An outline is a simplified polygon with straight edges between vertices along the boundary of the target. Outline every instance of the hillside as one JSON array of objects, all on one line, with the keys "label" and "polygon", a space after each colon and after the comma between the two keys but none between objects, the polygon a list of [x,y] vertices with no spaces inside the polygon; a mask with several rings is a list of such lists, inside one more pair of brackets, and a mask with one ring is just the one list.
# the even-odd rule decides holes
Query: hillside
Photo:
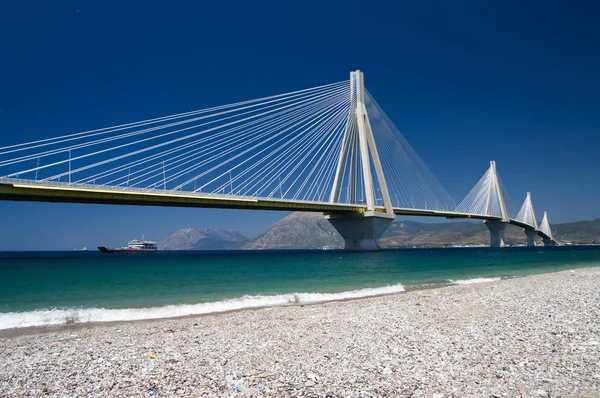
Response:
[{"label": "hillside", "polygon": [[319,213],[312,213],[296,212],[286,217],[275,224],[262,234],[242,247],[245,249],[319,249],[326,246],[333,248],[343,248],[343,240],[330,223]]},{"label": "hillside", "polygon": [[186,228],[176,232],[164,242],[159,244],[159,250],[219,250],[236,249],[249,240],[246,237],[238,232],[229,230],[207,228],[203,229]]},{"label": "hillside", "polygon": [[554,236],[557,240],[564,242],[570,242],[574,244],[600,244],[600,218],[590,221],[582,221],[574,222],[552,225]]},{"label": "hillside", "polygon": [[[425,223],[413,221],[396,221],[389,227],[380,242],[381,246],[386,248],[403,247],[437,247],[457,245],[489,245],[489,233],[483,222],[469,222]],[[332,248],[343,248],[343,240],[337,232],[320,213],[304,213],[298,212],[286,217],[278,222],[258,237],[246,243],[242,248],[247,249],[319,249],[326,245]],[[571,242],[575,244],[600,244],[600,219],[595,220],[552,225],[556,240],[564,242]],[[525,235],[520,228],[510,225],[506,228],[506,240],[509,245],[525,244]]]},{"label": "hillside", "polygon": [[[412,221],[399,221],[392,224],[386,232],[380,242],[382,247],[430,247],[460,245],[485,245],[489,244],[489,231],[483,222],[459,222],[437,223],[424,223]],[[521,228],[509,225],[506,230],[506,242],[511,245],[524,244],[526,240]]]},{"label": "hillside", "polygon": [[[280,220],[255,239],[250,240],[236,231],[217,229],[198,229],[188,228],[180,230],[158,246],[162,250],[217,250],[240,249],[258,250],[271,249],[320,249],[326,246],[333,248],[343,248],[343,239],[324,217],[319,213],[310,213],[296,212]],[[468,222],[426,223],[414,221],[396,221],[387,230],[380,242],[383,248],[408,247],[439,247],[457,245],[489,245],[489,233],[483,222]],[[569,242],[573,244],[600,244],[600,218],[593,221],[583,221],[552,225],[555,238],[561,242]],[[525,235],[519,227],[508,226],[506,230],[506,240],[509,245],[525,244]]]}]

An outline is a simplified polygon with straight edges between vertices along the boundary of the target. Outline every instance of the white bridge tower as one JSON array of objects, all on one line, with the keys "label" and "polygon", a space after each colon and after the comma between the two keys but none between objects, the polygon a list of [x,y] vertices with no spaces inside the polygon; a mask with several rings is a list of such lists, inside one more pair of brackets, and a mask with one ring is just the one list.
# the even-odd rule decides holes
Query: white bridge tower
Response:
[{"label": "white bridge tower", "polygon": [[495,161],[491,161],[489,171],[489,180],[486,206],[484,214],[491,214],[492,212],[493,203],[496,203],[500,210],[501,220],[488,220],[484,222],[490,231],[490,247],[505,247],[505,229],[509,222],[509,218],[497,172]]},{"label": "white bridge tower", "polygon": [[[379,239],[395,218],[390,197],[365,104],[364,73],[358,70],[350,73],[350,92],[352,105],[349,114],[330,198],[331,203],[339,202],[341,189],[346,169],[349,169],[348,183],[349,203],[357,203],[358,176],[362,174],[365,197],[366,207],[365,213],[342,215],[328,215],[328,219],[345,240],[345,249],[351,251],[367,251],[379,249]],[[373,175],[371,165],[375,170],[375,175],[382,197],[384,209],[376,209]],[[345,166],[350,159],[349,168]],[[358,146],[355,139],[358,134]],[[361,170],[359,168],[359,158]]]},{"label": "white bridge tower", "polygon": [[538,234],[538,225],[531,197],[531,193],[527,192],[526,198],[516,218],[517,221],[520,221],[532,227],[530,228],[524,228],[524,232],[527,238],[527,246],[531,247],[535,246],[535,240]]}]

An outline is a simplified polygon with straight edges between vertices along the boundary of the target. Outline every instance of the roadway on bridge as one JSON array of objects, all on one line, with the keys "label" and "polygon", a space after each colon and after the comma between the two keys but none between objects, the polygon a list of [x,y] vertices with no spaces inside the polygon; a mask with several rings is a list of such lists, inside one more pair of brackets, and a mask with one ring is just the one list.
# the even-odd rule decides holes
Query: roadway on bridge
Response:
[{"label": "roadway on bridge", "polygon": [[[189,192],[122,188],[86,186],[79,186],[75,184],[38,182],[34,181],[17,181],[12,179],[2,178],[0,182],[0,200],[17,201],[69,203],[126,205],[203,208],[222,208],[248,210],[265,210],[319,212],[330,214],[362,213],[366,211],[366,206],[353,204],[336,204],[325,202],[295,201],[283,199],[242,197],[242,196],[193,193]],[[475,219],[495,221],[501,221],[503,217],[480,214],[472,214],[456,212],[420,209],[394,208],[395,215],[453,218],[460,219]],[[510,219],[511,224],[527,229],[535,229],[534,227],[518,220]],[[384,207],[377,207],[376,211],[385,212]],[[546,238],[545,234],[538,232],[541,237]]]}]

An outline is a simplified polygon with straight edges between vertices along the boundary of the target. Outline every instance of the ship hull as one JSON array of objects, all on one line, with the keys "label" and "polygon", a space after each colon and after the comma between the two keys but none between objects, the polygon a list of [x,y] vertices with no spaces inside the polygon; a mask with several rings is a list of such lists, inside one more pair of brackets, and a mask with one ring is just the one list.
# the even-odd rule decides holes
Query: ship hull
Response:
[{"label": "ship hull", "polygon": [[152,249],[109,249],[105,247],[101,246],[102,247],[98,247],[98,250],[103,253],[111,254],[118,253],[128,253],[126,254],[134,253],[138,254],[139,253],[154,253],[158,250]]}]

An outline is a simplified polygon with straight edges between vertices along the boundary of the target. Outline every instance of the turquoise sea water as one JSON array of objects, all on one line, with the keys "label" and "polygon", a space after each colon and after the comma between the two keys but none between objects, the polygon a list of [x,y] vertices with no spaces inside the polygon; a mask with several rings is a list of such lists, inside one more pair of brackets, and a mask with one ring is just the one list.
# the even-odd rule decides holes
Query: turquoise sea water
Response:
[{"label": "turquoise sea water", "polygon": [[476,282],[481,278],[500,278],[556,271],[579,267],[600,265],[600,247],[559,247],[555,248],[507,248],[501,249],[479,248],[384,250],[372,253],[347,253],[340,251],[232,252],[159,252],[154,254],[110,255],[94,252],[0,252],[0,329],[48,324],[154,318],[204,313],[257,306],[319,301],[402,291],[406,288],[423,285]]}]

